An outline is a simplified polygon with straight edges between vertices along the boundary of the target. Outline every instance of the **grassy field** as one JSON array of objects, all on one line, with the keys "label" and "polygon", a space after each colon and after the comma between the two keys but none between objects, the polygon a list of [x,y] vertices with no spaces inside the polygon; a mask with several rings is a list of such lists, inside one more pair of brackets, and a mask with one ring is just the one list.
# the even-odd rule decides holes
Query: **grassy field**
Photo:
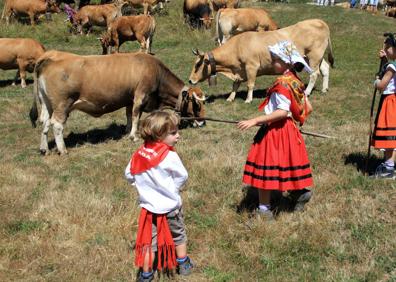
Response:
[{"label": "grassy field", "polygon": [[[374,78],[379,62],[377,54],[382,44],[384,32],[395,31],[396,20],[358,10],[346,10],[336,7],[320,7],[298,3],[242,3],[246,6],[264,6],[282,28],[308,18],[321,18],[330,26],[336,66],[330,73],[330,91],[324,96],[317,89],[311,96],[314,112],[303,129],[339,137],[335,139],[322,139],[305,136],[315,182],[314,197],[302,214],[281,213],[273,224],[250,220],[248,212],[237,208],[249,198],[242,188],[241,178],[245,157],[256,130],[241,133],[232,125],[209,122],[205,128],[181,130],[182,139],[177,149],[190,175],[183,196],[190,255],[196,264],[195,273],[184,281],[396,281],[396,244],[395,231],[396,181],[369,180],[361,174],[367,148],[369,112]],[[126,122],[123,109],[96,119],[79,112],[72,112],[65,129],[65,139],[69,154],[63,158],[54,153],[44,158],[38,153],[41,128],[31,129],[28,113],[32,100],[32,76],[26,89],[10,85],[16,71],[0,71],[0,201],[0,281],[132,281],[135,276],[131,246],[136,234],[138,211],[137,193],[124,181],[123,172],[132,152],[140,143],[134,144],[123,134]],[[204,51],[214,48],[214,31],[192,31],[183,24],[182,0],[173,0],[160,15],[156,15],[157,27],[152,51],[181,78],[187,82],[194,59],[191,48],[196,47]],[[100,30],[89,36],[76,36],[69,34],[64,14],[58,14],[51,23],[43,21],[35,27],[14,22],[8,27],[0,22],[0,37],[32,37],[43,43],[47,49],[65,50],[79,54],[101,54],[101,48],[97,40]],[[236,120],[258,115],[257,107],[261,101],[259,97],[275,78],[270,76],[257,78],[255,98],[252,104],[245,104],[246,88],[244,83],[234,103],[224,101],[231,88],[231,81],[219,76],[217,87],[201,86],[211,98],[206,105],[207,116]],[[373,170],[383,156],[375,151],[370,164]],[[136,42],[122,45],[121,51],[138,50]]]}]

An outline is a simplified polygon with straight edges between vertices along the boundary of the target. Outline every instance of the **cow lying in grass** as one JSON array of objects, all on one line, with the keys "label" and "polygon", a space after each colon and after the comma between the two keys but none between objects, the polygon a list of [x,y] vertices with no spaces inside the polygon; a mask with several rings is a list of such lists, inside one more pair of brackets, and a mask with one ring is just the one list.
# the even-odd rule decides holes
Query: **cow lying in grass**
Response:
[{"label": "cow lying in grass", "polygon": [[26,71],[33,72],[35,64],[38,58],[44,54],[45,48],[38,42],[32,39],[24,38],[0,38],[0,69],[7,70],[14,69],[18,69],[15,79],[13,84],[15,84],[20,75],[22,89],[26,87]]},{"label": "cow lying in grass", "polygon": [[63,137],[63,128],[70,113],[74,110],[79,110],[96,117],[126,107],[127,125],[127,131],[130,131],[129,137],[135,141],[137,140],[137,129],[139,120],[142,113],[165,107],[169,107],[180,112],[182,116],[204,117],[204,95],[200,89],[188,87],[161,62],[153,56],[142,53],[130,53],[101,56],[83,56],[61,53],[59,58],[54,54],[49,56],[45,54],[38,61],[35,68],[35,97],[30,115],[33,125],[38,118],[37,99],[43,103],[42,111],[43,127],[40,150],[44,154],[48,154],[48,131],[52,124],[57,148],[60,154],[67,153]]},{"label": "cow lying in grass", "polygon": [[133,41],[137,40],[140,44],[141,48],[139,49],[147,53],[151,53],[151,48],[153,36],[155,31],[156,23],[154,17],[147,15],[140,15],[136,16],[126,16],[120,17],[114,20],[110,25],[106,33],[99,39],[101,43],[103,51],[102,54],[106,54],[111,53],[111,48],[115,47],[117,54],[119,51],[119,49],[122,44],[127,41]]}]

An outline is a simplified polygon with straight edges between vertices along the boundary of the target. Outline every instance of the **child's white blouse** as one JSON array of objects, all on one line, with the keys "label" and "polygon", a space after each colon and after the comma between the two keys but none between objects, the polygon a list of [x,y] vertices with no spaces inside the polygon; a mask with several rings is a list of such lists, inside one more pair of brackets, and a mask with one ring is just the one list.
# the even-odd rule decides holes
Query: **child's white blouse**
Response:
[{"label": "child's white blouse", "polygon": [[188,178],[188,173],[177,153],[173,151],[170,151],[165,158],[159,165],[139,174],[132,175],[130,171],[131,166],[131,162],[129,162],[125,170],[125,176],[130,184],[136,186],[139,196],[140,206],[153,213],[160,214],[164,214],[182,206],[182,200],[179,193]]},{"label": "child's white blouse", "polygon": [[269,100],[268,104],[264,107],[264,111],[266,115],[270,114],[276,110],[279,109],[286,110],[284,111],[290,112],[290,107],[291,101],[283,95],[279,93],[272,93]]},{"label": "child's white blouse", "polygon": [[391,79],[383,92],[383,95],[386,95],[396,93],[396,68],[393,64],[389,64],[386,69],[386,71],[391,70],[389,69],[393,70],[394,74],[392,78]]}]

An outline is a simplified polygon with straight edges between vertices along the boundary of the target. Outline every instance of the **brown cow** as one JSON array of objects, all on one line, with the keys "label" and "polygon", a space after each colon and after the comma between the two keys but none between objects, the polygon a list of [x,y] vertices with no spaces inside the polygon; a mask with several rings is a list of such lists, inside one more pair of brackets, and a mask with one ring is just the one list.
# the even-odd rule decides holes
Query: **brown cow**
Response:
[{"label": "brown cow", "polygon": [[395,7],[388,9],[385,14],[385,15],[389,17],[393,17],[396,18],[396,7]]},{"label": "brown cow", "polygon": [[0,38],[0,68],[4,70],[14,69],[18,69],[13,85],[20,75],[22,89],[26,87],[26,71],[33,72],[35,64],[37,60],[45,51],[45,49],[42,44],[41,44],[35,40],[26,38]]},{"label": "brown cow", "polygon": [[[310,78],[310,84],[308,85],[306,94],[309,95],[314,83],[319,73],[319,66],[324,56],[325,52],[328,46],[330,50],[328,55],[331,65],[333,65],[333,58],[330,39],[330,32],[328,26],[324,21],[317,19],[298,22],[294,25],[274,31],[262,32],[247,32],[234,36],[224,44],[209,52],[203,53],[196,50],[194,53],[197,57],[192,69],[189,81],[192,85],[209,78],[218,72],[233,80],[233,90],[227,101],[233,101],[241,82],[247,81],[248,87],[248,94],[245,102],[249,103],[252,101],[255,82],[257,76],[266,75],[273,75],[277,74],[273,64],[273,59],[267,47],[283,40],[289,40],[295,44],[300,54],[305,55],[308,59],[310,67],[315,71]],[[323,84],[324,86],[328,87],[328,72],[327,75],[327,86],[325,76]],[[322,91],[328,90],[324,88]]]},{"label": "brown cow", "polygon": [[224,44],[231,36],[247,31],[264,31],[275,30],[279,28],[277,26],[268,13],[263,9],[255,8],[251,8],[229,9],[227,8],[219,10],[216,16],[216,34],[219,45]]},{"label": "brown cow", "polygon": [[210,7],[209,0],[184,0],[183,11],[184,16],[185,20],[191,27],[196,28],[201,28],[203,25],[207,29],[211,28],[211,24],[213,19],[212,15],[212,11]]},{"label": "brown cow", "polygon": [[83,7],[74,15],[73,22],[73,26],[77,31],[78,33],[83,34],[84,27],[88,29],[87,34],[91,32],[93,26],[102,26],[109,27],[110,23],[116,18],[122,16],[121,9],[125,2],[123,1],[117,1],[119,2],[109,4],[99,5],[88,5]]},{"label": "brown cow", "polygon": [[140,43],[141,47],[140,49],[141,51],[145,50],[146,53],[151,53],[151,48],[153,36],[155,31],[156,23],[154,17],[147,15],[140,15],[136,16],[126,16],[120,17],[113,21],[110,25],[107,31],[100,39],[102,46],[103,54],[108,54],[108,48],[115,47],[117,54],[121,45],[126,41],[132,41],[136,40]]},{"label": "brown cow", "polygon": [[211,9],[214,11],[217,11],[221,9],[222,8],[235,8],[235,9],[239,7],[239,0],[210,0]]},{"label": "brown cow", "polygon": [[163,9],[163,3],[165,2],[169,2],[169,0],[127,0],[128,3],[133,7],[143,7],[143,10],[145,15],[149,15],[157,6],[158,4],[159,8],[159,9]]},{"label": "brown cow", "polygon": [[6,0],[3,10],[2,19],[5,17],[8,26],[10,19],[11,15],[17,15],[15,16],[25,15],[29,15],[31,25],[35,25],[35,21],[38,17],[40,15],[51,12],[55,13],[59,13],[60,9],[54,0]]},{"label": "brown cow", "polygon": [[[96,117],[115,111],[126,106],[127,128],[130,132],[129,136],[135,141],[139,119],[142,113],[165,107],[169,107],[181,112],[182,116],[204,117],[204,95],[199,88],[189,88],[158,59],[153,56],[142,53],[126,53],[103,56],[75,56],[59,59],[46,58],[38,61],[35,68],[35,80],[36,78],[35,96],[40,98],[46,105],[41,109],[49,112],[45,115],[44,126],[41,139],[40,151],[45,155],[48,151],[48,131],[51,123],[53,127],[56,145],[61,154],[67,153],[63,138],[63,128],[70,113],[74,110],[79,110]],[[31,119],[33,124],[38,116],[35,98],[31,113]]]}]

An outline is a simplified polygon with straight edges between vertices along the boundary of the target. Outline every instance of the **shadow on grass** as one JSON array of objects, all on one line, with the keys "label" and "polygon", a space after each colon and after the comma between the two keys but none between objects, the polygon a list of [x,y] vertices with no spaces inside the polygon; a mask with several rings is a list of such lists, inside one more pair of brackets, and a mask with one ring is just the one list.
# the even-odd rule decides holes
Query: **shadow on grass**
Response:
[{"label": "shadow on grass", "polygon": [[[13,79],[9,79],[5,80],[0,80],[0,88],[11,86],[14,81]],[[26,83],[27,85],[32,84],[33,84],[33,80],[31,79],[26,79]],[[16,81],[16,86],[21,87],[20,85],[21,81],[19,80]]]},{"label": "shadow on grass", "polygon": [[[72,148],[88,143],[93,144],[97,144],[105,142],[109,140],[120,140],[125,134],[126,125],[118,125],[112,122],[107,128],[103,129],[93,129],[88,131],[84,133],[75,133],[71,132],[64,140],[67,148]],[[52,149],[56,146],[53,139],[49,144],[49,148]]]},{"label": "shadow on grass", "polygon": [[[344,164],[346,165],[350,164],[354,165],[357,169],[359,171],[363,173],[365,172],[366,166],[366,161],[367,155],[363,153],[359,152],[360,153],[353,153],[346,155],[344,155]],[[383,160],[374,155],[371,155],[368,162],[368,170],[370,176],[373,172],[374,172],[377,167]]]},{"label": "shadow on grass", "polygon": [[[226,100],[229,96],[231,92],[227,93],[226,93],[215,95],[211,95],[207,98],[206,102],[209,103],[211,103],[215,101],[216,100],[221,99]],[[267,93],[267,89],[258,89],[253,92],[253,98],[262,99],[264,99],[265,98]],[[247,91],[238,91],[236,94],[235,99],[247,100],[246,99],[247,95]]]},{"label": "shadow on grass", "polygon": [[[257,208],[259,204],[258,197],[259,199],[258,193],[258,189],[251,187],[245,187],[244,196],[240,203],[236,207],[236,212],[239,214],[243,212],[253,213]],[[292,212],[297,202],[283,196],[281,192],[273,190],[271,193],[271,209],[275,215],[277,215],[282,212]]]}]

